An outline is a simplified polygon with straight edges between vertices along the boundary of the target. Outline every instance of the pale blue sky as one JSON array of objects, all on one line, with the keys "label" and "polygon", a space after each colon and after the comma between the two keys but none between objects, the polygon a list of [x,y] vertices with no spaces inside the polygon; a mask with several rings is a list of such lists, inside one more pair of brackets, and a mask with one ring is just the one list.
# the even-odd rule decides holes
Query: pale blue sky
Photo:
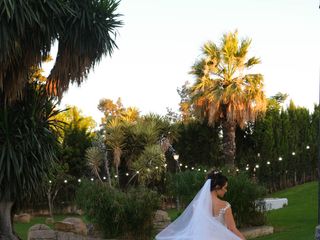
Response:
[{"label": "pale blue sky", "polygon": [[238,29],[240,38],[248,37],[253,39],[249,56],[256,56],[261,58],[262,64],[253,70],[263,74],[265,81],[265,90],[268,97],[280,91],[288,93],[291,99],[298,105],[307,107],[311,109],[314,103],[318,102],[318,93],[320,57],[320,12],[318,0],[122,0],[118,12],[123,14],[124,27],[120,28],[117,43],[119,47],[114,53],[112,57],[105,57],[90,74],[86,82],[80,87],[71,87],[63,99],[62,106],[68,104],[78,106],[86,116],[93,116],[98,123],[102,114],[96,109],[100,98],[109,98],[115,100],[120,96],[126,107],[133,106],[139,108],[143,114],[153,112],[165,115],[167,106],[177,111],[180,98],[176,91],[186,81],[193,82],[193,77],[188,74],[193,63],[200,54],[200,48],[206,41],[211,40],[218,43],[224,33]]}]

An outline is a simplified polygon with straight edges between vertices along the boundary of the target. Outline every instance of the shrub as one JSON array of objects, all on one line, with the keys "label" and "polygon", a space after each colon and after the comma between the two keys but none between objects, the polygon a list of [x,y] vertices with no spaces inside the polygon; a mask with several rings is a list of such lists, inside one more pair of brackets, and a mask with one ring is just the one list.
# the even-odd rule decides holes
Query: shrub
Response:
[{"label": "shrub", "polygon": [[241,226],[256,225],[263,225],[266,221],[264,213],[258,210],[260,206],[258,206],[258,200],[265,196],[266,190],[264,187],[260,186],[249,178],[246,174],[241,173],[237,175],[228,177],[228,191],[225,196],[225,200],[231,204],[234,216],[238,226],[243,227]]},{"label": "shrub", "polygon": [[152,232],[153,225],[152,221],[155,211],[159,205],[158,194],[145,188],[132,188],[125,192],[118,189],[112,188],[109,187],[100,183],[83,182],[77,192],[76,200],[78,205],[84,212],[89,221],[99,226],[104,233],[105,237],[111,238],[120,237],[123,239],[150,239]]}]

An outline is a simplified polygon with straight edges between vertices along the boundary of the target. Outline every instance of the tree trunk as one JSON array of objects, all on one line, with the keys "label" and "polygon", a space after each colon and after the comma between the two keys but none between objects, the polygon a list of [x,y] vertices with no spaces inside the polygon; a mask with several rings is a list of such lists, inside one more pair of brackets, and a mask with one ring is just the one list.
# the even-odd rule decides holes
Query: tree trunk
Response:
[{"label": "tree trunk", "polygon": [[51,193],[48,193],[47,196],[48,200],[49,212],[51,219],[53,216],[53,205],[52,200]]},{"label": "tree trunk", "polygon": [[234,122],[228,122],[227,120],[223,120],[222,124],[223,130],[223,151],[225,163],[227,166],[232,168],[234,167],[234,163],[236,151],[235,135],[236,129],[236,123]]},{"label": "tree trunk", "polygon": [[109,164],[107,156],[107,151],[105,151],[104,155],[105,163],[105,167],[108,180],[109,186],[112,187],[111,182],[111,178],[109,168]]},{"label": "tree trunk", "polygon": [[14,203],[10,201],[6,201],[2,200],[0,203],[0,239],[3,240],[18,240],[18,238],[14,235],[12,227],[11,215],[11,211],[13,204]]}]

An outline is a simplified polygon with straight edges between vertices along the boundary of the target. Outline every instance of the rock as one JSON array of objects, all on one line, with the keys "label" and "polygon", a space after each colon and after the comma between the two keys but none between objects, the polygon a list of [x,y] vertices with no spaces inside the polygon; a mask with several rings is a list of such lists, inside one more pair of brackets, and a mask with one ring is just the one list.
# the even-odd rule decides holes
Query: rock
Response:
[{"label": "rock", "polygon": [[41,224],[36,224],[29,229],[28,234],[28,240],[56,240],[56,234],[54,230],[50,229],[47,225]]},{"label": "rock", "polygon": [[27,213],[22,213],[24,214],[20,214],[15,217],[16,222],[25,223],[29,223],[31,219],[31,215]]},{"label": "rock", "polygon": [[87,228],[86,224],[84,223],[82,219],[73,217],[68,217],[70,218],[65,218],[63,221],[63,222],[68,223],[70,223],[74,225],[74,231],[71,231],[77,234],[80,234],[86,236],[88,231]]},{"label": "rock", "polygon": [[157,210],[155,214],[154,219],[155,222],[159,222],[170,221],[170,219],[167,212],[162,210]]},{"label": "rock", "polygon": [[170,217],[169,219],[168,213],[162,210],[157,210],[154,217],[153,223],[155,230],[159,232],[169,225],[171,222]]},{"label": "rock", "polygon": [[55,232],[57,233],[57,238],[55,239],[60,240],[86,240],[88,239],[84,236],[78,235],[74,233],[70,232],[66,232],[59,231]]},{"label": "rock", "polygon": [[58,231],[69,232],[74,232],[75,230],[75,226],[71,223],[60,221],[56,222],[54,224],[54,229]]},{"label": "rock", "polygon": [[46,218],[45,223],[48,224],[53,224],[54,223],[54,219],[52,218]]},{"label": "rock", "polygon": [[252,227],[248,228],[240,229],[241,233],[248,239],[250,239],[254,238],[271,234],[273,234],[274,230],[275,229],[271,226],[260,226],[258,227]]}]

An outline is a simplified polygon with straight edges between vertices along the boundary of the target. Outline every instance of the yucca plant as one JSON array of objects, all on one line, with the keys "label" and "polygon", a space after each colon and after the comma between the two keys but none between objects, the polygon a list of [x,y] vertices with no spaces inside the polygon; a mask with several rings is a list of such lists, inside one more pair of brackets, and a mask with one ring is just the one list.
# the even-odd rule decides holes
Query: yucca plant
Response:
[{"label": "yucca plant", "polygon": [[86,156],[87,163],[93,174],[102,182],[102,180],[99,173],[100,171],[101,166],[103,162],[103,154],[99,148],[97,147],[91,147],[87,149],[86,148],[86,153],[85,158]]},{"label": "yucca plant", "polygon": [[0,191],[0,239],[16,239],[12,231],[11,218],[11,209],[14,203],[19,203],[25,198],[34,195],[40,187],[44,176],[51,164],[55,159],[55,155],[58,145],[56,138],[55,130],[57,126],[57,122],[54,117],[60,112],[55,109],[55,105],[52,98],[47,97],[44,86],[39,86],[35,83],[25,85],[23,98],[15,102],[9,106],[6,102],[4,94],[0,94]]},{"label": "yucca plant", "polygon": [[58,52],[54,66],[47,80],[47,90],[51,93],[60,96],[68,89],[69,83],[74,83],[81,84],[84,79],[95,64],[100,61],[103,55],[111,55],[116,46],[115,39],[117,32],[117,28],[123,24],[119,19],[120,15],[116,13],[120,1],[112,0],[70,0],[66,1],[56,0],[32,0],[28,1],[14,0],[0,0],[0,67],[0,89],[8,100],[13,100],[23,94],[23,87],[27,83],[31,67],[40,67],[43,59],[49,55],[53,42],[58,41]]}]

